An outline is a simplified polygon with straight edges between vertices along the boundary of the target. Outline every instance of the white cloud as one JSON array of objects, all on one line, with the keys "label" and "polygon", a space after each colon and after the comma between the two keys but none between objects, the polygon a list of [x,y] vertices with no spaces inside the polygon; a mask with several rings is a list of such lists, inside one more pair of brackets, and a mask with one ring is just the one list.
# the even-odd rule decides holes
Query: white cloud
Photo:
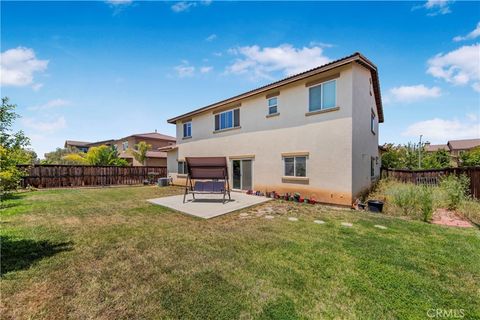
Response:
[{"label": "white cloud", "polygon": [[411,102],[429,98],[435,98],[441,96],[441,89],[438,87],[433,87],[429,88],[422,84],[419,85],[395,87],[389,90],[391,96],[391,100],[402,102]]},{"label": "white cloud", "polygon": [[208,73],[213,70],[213,67],[211,66],[205,66],[200,68],[200,72],[204,74],[207,73]]},{"label": "white cloud", "polygon": [[179,77],[182,78],[187,77],[191,77],[194,75],[195,71],[195,67],[190,65],[188,61],[184,60],[183,60],[181,64],[177,66],[174,67],[174,69]]},{"label": "white cloud", "polygon": [[422,121],[414,123],[408,127],[402,134],[403,136],[412,137],[418,137],[419,135],[423,135],[425,140],[427,140],[433,143],[444,143],[449,140],[457,139],[476,138],[480,138],[480,124],[477,119],[467,115],[465,119],[460,120],[456,119],[450,120],[436,118],[429,120]]},{"label": "white cloud", "polygon": [[289,44],[284,44],[277,47],[268,47],[262,48],[257,45],[234,48],[229,50],[229,53],[240,56],[234,63],[227,67],[226,73],[239,74],[244,74],[248,73],[252,78],[271,78],[271,73],[280,71],[286,75],[292,75],[327,63],[331,60],[323,54],[323,48],[316,46],[310,47],[296,48]]},{"label": "white cloud", "polygon": [[478,22],[476,28],[465,36],[457,36],[452,39],[457,42],[460,41],[467,40],[471,40],[476,38],[480,36],[480,22]]},{"label": "white cloud", "polygon": [[171,8],[175,13],[186,11],[190,9],[190,7],[195,7],[196,5],[196,3],[195,2],[191,2],[181,1],[182,2],[178,2],[172,5]]},{"label": "white cloud", "polygon": [[468,46],[463,46],[446,54],[440,53],[427,61],[429,66],[427,72],[433,76],[444,80],[455,85],[464,85],[471,84],[475,90],[480,91],[480,44],[479,43]]},{"label": "white cloud", "polygon": [[450,13],[451,13],[451,11],[449,5],[454,1],[448,0],[429,0],[422,6],[430,12],[426,15],[430,16],[443,15]]},{"label": "white cloud", "polygon": [[41,110],[47,110],[60,107],[68,106],[70,103],[69,101],[62,99],[53,99],[44,104],[30,107],[29,106],[28,110],[36,111]]},{"label": "white cloud", "polygon": [[199,4],[204,6],[208,6],[213,2],[210,0],[204,0],[202,1],[197,1],[199,2],[191,1],[181,1],[176,3],[171,6],[172,11],[176,12],[177,13],[187,11],[191,8],[196,7],[198,3]]},{"label": "white cloud", "polygon": [[23,118],[21,121],[24,127],[30,129],[32,129],[38,131],[42,133],[53,133],[57,131],[66,127],[66,121],[64,117],[65,116],[61,116],[51,121],[44,121],[33,118]]},{"label": "white cloud", "polygon": [[33,49],[22,47],[16,47],[18,48],[10,49],[0,54],[0,84],[3,86],[21,86],[34,85],[34,89],[39,89],[38,84],[34,84],[34,74],[38,72],[42,72],[46,70],[49,62],[48,60],[38,60]]},{"label": "white cloud", "polygon": [[212,34],[208,36],[205,40],[209,42],[213,41],[213,40],[217,39],[217,35],[216,34]]}]

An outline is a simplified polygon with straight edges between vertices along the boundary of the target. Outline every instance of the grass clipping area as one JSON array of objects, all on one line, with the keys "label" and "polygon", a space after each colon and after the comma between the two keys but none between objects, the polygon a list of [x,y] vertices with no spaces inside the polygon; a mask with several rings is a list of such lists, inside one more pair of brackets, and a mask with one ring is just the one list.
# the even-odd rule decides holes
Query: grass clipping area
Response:
[{"label": "grass clipping area", "polygon": [[438,209],[444,208],[456,213],[466,218],[478,226],[480,226],[480,201],[473,199],[468,193],[468,178],[463,176],[457,177],[452,175],[442,179],[438,187],[417,185],[410,183],[402,183],[394,180],[386,179],[380,180],[373,192],[367,197],[370,199],[379,199],[385,202],[384,213],[394,216],[400,216],[427,221],[431,220],[433,212]]},{"label": "grass clipping area", "polygon": [[[197,219],[148,203],[146,199],[181,193],[177,188],[134,187],[128,188],[84,189],[41,191],[20,194],[4,203],[1,212],[2,270],[0,311],[3,319],[238,319],[425,319],[436,310],[455,310],[462,313],[466,319],[480,319],[480,238],[478,228],[449,228],[376,214],[280,201],[275,201],[209,220]],[[350,222],[352,227],[341,226],[341,222]],[[324,224],[313,223],[314,219],[324,220]],[[374,225],[382,225],[388,229],[377,229]],[[296,217],[299,221],[290,221],[287,217]],[[265,214],[272,215],[274,219],[265,219]]]}]

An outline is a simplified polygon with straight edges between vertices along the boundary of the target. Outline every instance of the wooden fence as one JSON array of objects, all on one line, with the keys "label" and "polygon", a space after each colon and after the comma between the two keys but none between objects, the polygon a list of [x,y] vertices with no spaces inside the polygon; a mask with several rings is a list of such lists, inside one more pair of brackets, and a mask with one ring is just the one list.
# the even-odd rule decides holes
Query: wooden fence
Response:
[{"label": "wooden fence", "polygon": [[424,170],[410,170],[390,169],[382,168],[382,178],[392,178],[404,182],[408,182],[416,184],[423,184],[435,186],[439,184],[441,177],[452,174],[459,175],[465,174],[470,180],[470,193],[474,198],[480,199],[480,167],[460,167],[458,168],[448,168]]},{"label": "wooden fence", "polygon": [[140,184],[147,179],[156,180],[158,178],[167,176],[167,168],[164,166],[149,166],[143,167],[129,166],[125,167],[111,166],[93,166],[71,165],[22,165],[17,167],[25,169],[25,174],[21,183],[22,187],[31,186],[37,188],[77,187],[88,186],[130,185]]}]

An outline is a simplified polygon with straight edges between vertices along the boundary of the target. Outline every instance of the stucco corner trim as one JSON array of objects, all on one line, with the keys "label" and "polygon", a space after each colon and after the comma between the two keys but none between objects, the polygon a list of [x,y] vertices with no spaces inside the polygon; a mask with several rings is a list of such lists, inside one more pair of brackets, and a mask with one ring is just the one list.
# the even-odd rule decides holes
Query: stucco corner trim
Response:
[{"label": "stucco corner trim", "polygon": [[309,184],[309,178],[307,177],[303,177],[287,176],[283,176],[282,179],[282,183],[288,183],[305,184]]},{"label": "stucco corner trim", "polygon": [[241,129],[241,126],[237,126],[239,127],[234,127],[226,129],[214,130],[213,133],[215,134],[229,131],[234,130]]},{"label": "stucco corner trim", "polygon": [[279,112],[275,113],[266,115],[266,118],[269,118],[278,116],[281,114]]},{"label": "stucco corner trim", "polygon": [[326,109],[319,110],[317,111],[313,111],[305,113],[305,116],[311,116],[325,113],[332,112],[340,110],[340,107],[338,106],[335,107]]}]

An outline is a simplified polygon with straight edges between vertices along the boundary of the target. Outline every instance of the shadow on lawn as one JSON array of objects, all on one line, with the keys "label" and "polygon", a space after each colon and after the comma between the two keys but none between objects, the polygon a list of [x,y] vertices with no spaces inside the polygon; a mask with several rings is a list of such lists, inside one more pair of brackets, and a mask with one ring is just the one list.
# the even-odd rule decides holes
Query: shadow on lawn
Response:
[{"label": "shadow on lawn", "polygon": [[47,257],[50,257],[63,251],[68,251],[72,250],[72,242],[55,243],[45,240],[38,241],[29,239],[13,239],[10,237],[0,236],[0,243],[1,247],[0,276],[2,277],[8,273],[14,271],[22,270],[28,268],[37,261]]}]

